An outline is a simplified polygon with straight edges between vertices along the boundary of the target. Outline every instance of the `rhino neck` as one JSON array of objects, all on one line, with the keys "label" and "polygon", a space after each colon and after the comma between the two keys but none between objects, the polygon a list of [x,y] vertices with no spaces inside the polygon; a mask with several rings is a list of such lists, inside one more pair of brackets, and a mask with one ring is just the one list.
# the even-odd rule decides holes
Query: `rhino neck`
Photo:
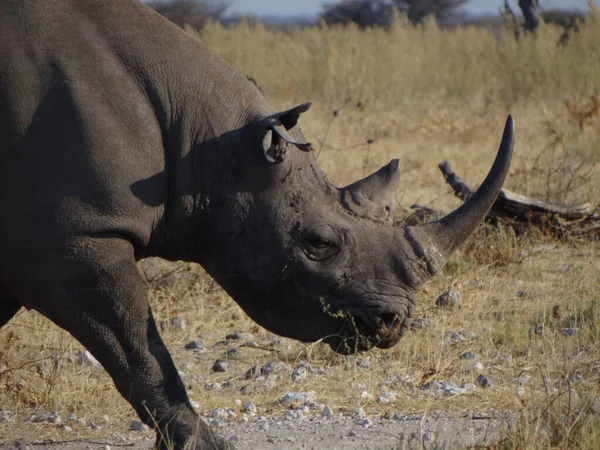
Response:
[{"label": "rhino neck", "polygon": [[[115,47],[115,53],[122,59],[138,82],[156,115],[163,139],[165,170],[152,180],[161,185],[163,212],[157,223],[146,255],[156,255],[171,259],[191,259],[190,254],[197,255],[196,247],[201,247],[202,230],[205,226],[212,202],[216,202],[224,193],[233,189],[234,181],[229,174],[236,166],[240,149],[232,144],[237,131],[249,123],[271,112],[258,88],[242,74],[211,52],[198,40],[160,17],[146,6],[137,2],[127,2],[127,7],[135,10],[129,16],[135,18],[137,26],[132,28],[124,24],[120,29],[127,29],[132,36],[128,41],[111,42]],[[111,25],[123,20],[120,15],[109,21]],[[106,14],[115,14],[113,9]]]}]

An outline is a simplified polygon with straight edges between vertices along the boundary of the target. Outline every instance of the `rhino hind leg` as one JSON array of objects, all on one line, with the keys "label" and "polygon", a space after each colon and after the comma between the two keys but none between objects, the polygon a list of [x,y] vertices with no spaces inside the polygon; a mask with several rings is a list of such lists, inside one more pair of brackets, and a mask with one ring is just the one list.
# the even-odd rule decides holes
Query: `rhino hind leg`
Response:
[{"label": "rhino hind leg", "polygon": [[31,288],[26,304],[38,310],[81,342],[103,366],[112,378],[119,392],[134,408],[142,421],[157,430],[157,449],[213,449],[228,448],[194,412],[182,382],[171,357],[159,334],[147,300],[147,285],[140,275],[135,264],[134,251],[129,241],[117,238],[85,239],[75,244],[77,258],[70,255],[58,263],[54,257],[48,269],[55,272],[43,284],[36,283]]},{"label": "rhino hind leg", "polygon": [[22,305],[16,297],[12,296],[9,296],[0,298],[0,329],[19,311]]}]

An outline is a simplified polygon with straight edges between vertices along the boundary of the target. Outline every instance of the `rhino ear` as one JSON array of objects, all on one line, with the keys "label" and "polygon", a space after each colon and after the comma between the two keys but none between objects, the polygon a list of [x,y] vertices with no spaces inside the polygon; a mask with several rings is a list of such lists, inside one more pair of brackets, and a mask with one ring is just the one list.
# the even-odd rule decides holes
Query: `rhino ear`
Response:
[{"label": "rhino ear", "polygon": [[343,206],[356,215],[378,221],[386,221],[392,219],[395,205],[395,198],[400,174],[399,163],[399,159],[395,159],[376,172],[363,179],[341,189],[342,200]]},{"label": "rhino ear", "polygon": [[310,107],[312,103],[308,102],[297,106],[291,109],[271,115],[258,122],[258,125],[264,134],[262,144],[265,157],[271,163],[282,161],[285,155],[286,149],[286,144],[292,144],[304,151],[311,151],[311,144],[307,142],[299,131],[295,134],[299,135],[299,138],[295,138],[287,131],[296,126],[301,113],[307,111]]}]

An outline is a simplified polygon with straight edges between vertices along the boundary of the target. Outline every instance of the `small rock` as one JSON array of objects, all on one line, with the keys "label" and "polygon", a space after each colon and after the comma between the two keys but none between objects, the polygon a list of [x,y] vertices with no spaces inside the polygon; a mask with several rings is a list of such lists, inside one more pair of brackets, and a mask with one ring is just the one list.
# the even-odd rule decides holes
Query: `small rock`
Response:
[{"label": "small rock", "polygon": [[304,416],[304,412],[300,410],[287,410],[284,416],[285,421],[286,420],[298,420],[303,418]]},{"label": "small rock", "polygon": [[248,413],[256,414],[257,413],[257,409],[256,405],[252,402],[246,402],[242,407],[242,411]]},{"label": "small rock", "polygon": [[229,365],[228,361],[220,359],[216,360],[212,367],[212,372],[226,372],[228,369]]},{"label": "small rock", "polygon": [[524,299],[528,298],[528,294],[526,290],[518,290],[516,294],[518,298]]},{"label": "small rock", "polygon": [[259,366],[255,365],[248,369],[245,374],[245,379],[250,379],[255,377],[261,373]]},{"label": "small rock", "polygon": [[410,327],[415,330],[418,329],[422,329],[429,328],[431,325],[431,320],[427,318],[415,318],[411,320]]},{"label": "small rock", "polygon": [[445,395],[453,396],[462,395],[466,393],[468,391],[464,388],[462,388],[457,386],[453,383],[449,382],[443,382],[442,391]]},{"label": "small rock", "polygon": [[0,422],[10,422],[12,421],[14,416],[14,412],[7,410],[0,410]]},{"label": "small rock", "polygon": [[227,334],[226,337],[227,340],[241,340],[242,338],[242,333],[237,331],[234,331],[234,332]]},{"label": "small rock", "polygon": [[211,413],[211,418],[216,419],[227,419],[229,416],[227,411],[223,408],[215,408]]},{"label": "small rock", "polygon": [[61,428],[61,431],[69,433],[73,431],[71,427],[67,425],[63,425]]},{"label": "small rock", "polygon": [[538,325],[533,329],[533,333],[538,336],[543,336],[544,332],[544,325]]},{"label": "small rock", "polygon": [[180,316],[175,316],[171,318],[170,322],[171,328],[177,331],[185,331],[186,327],[184,319]]},{"label": "small rock", "polygon": [[257,342],[253,340],[248,340],[250,341],[247,341],[245,345],[248,347],[258,347],[258,346]]},{"label": "small rock", "polygon": [[33,416],[32,422],[39,423],[47,423],[56,424],[58,425],[62,423],[62,419],[60,415],[56,412],[49,412],[47,413],[43,413],[36,416]]},{"label": "small rock", "polygon": [[314,410],[322,410],[325,405],[324,405],[321,403],[313,401],[310,401],[305,404],[309,409]]},{"label": "small rock", "polygon": [[462,359],[466,359],[470,360],[478,358],[476,357],[478,356],[474,353],[469,351],[464,353],[460,356]]},{"label": "small rock", "polygon": [[210,391],[219,391],[223,388],[222,387],[219,383],[215,382],[215,383],[210,382],[205,384],[205,390]]},{"label": "small rock", "polygon": [[326,406],[322,409],[321,416],[328,419],[332,419],[334,416],[334,414],[332,410],[329,406]]},{"label": "small rock", "polygon": [[77,364],[84,365],[88,365],[99,366],[100,364],[96,359],[88,350],[86,350],[80,351],[82,350],[76,352],[76,356],[75,360]]},{"label": "small rock", "polygon": [[365,413],[363,409],[362,408],[358,408],[354,410],[353,415],[356,418],[363,418],[365,417]]},{"label": "small rock", "polygon": [[433,381],[425,384],[421,387],[422,390],[428,392],[442,392],[444,387],[444,386],[441,382],[437,381]]},{"label": "small rock", "polygon": [[239,354],[239,348],[237,347],[231,347],[233,348],[229,348],[226,352],[226,355],[229,356],[234,356],[238,354]]},{"label": "small rock", "polygon": [[292,372],[291,377],[294,382],[297,382],[306,379],[307,375],[307,367],[302,365],[300,365]]},{"label": "small rock", "polygon": [[459,306],[461,301],[462,297],[461,293],[457,291],[446,291],[439,296],[435,301],[435,305],[441,308],[453,309]]},{"label": "small rock", "polygon": [[289,370],[289,366],[287,364],[280,361],[274,361],[276,362],[271,362],[266,364],[261,367],[261,372],[263,376],[267,376],[271,373],[279,372],[283,372]]},{"label": "small rock", "polygon": [[373,395],[372,395],[366,391],[362,391],[360,394],[360,398],[364,400],[366,400],[373,399]]},{"label": "small rock", "polygon": [[437,437],[435,433],[431,431],[424,431],[422,437],[422,448],[426,450],[433,449],[437,448],[436,441],[437,441],[436,437]]},{"label": "small rock", "polygon": [[358,438],[359,436],[359,434],[352,430],[348,432],[347,436],[349,437],[353,437]]},{"label": "small rock", "polygon": [[372,364],[371,363],[369,360],[359,357],[356,360],[356,364],[358,368],[365,369],[370,369]]},{"label": "small rock", "polygon": [[103,448],[103,450],[111,450],[111,449],[110,445],[106,444],[105,444]]},{"label": "small rock", "polygon": [[576,333],[576,329],[574,328],[562,328],[561,330],[561,334],[564,336],[569,337],[574,336]]},{"label": "small rock", "polygon": [[[273,373],[270,373],[263,382],[262,385],[265,389],[272,389],[276,384],[279,376]],[[257,379],[258,381],[258,376]]]},{"label": "small rock", "polygon": [[396,395],[394,392],[388,391],[383,391],[382,394],[377,397],[376,402],[382,404],[386,404],[392,401],[396,400]]},{"label": "small rock", "polygon": [[237,442],[239,441],[239,437],[236,435],[232,435],[227,439],[229,443],[230,442]]},{"label": "small rock", "polygon": [[326,370],[323,368],[314,368],[312,367],[308,370],[310,370],[311,374],[316,375],[324,375],[326,374]]},{"label": "small rock", "polygon": [[193,350],[199,352],[205,350],[205,348],[204,341],[199,339],[199,340],[190,341],[190,342],[186,344],[184,348],[188,350]]},{"label": "small rock", "polygon": [[464,338],[462,334],[458,332],[446,332],[444,336],[444,340],[446,344],[453,343],[458,343],[463,342]]},{"label": "small rock", "polygon": [[130,430],[139,432],[144,431],[145,431],[149,428],[144,423],[138,420],[135,420],[131,422],[130,426]]},{"label": "small rock", "polygon": [[481,374],[476,378],[475,383],[476,385],[483,388],[490,388],[492,385],[490,381],[485,375]]},{"label": "small rock", "polygon": [[228,380],[228,381],[223,382],[222,387],[224,388],[231,389],[235,388],[235,383],[232,383],[234,382]]},{"label": "small rock", "polygon": [[361,421],[359,424],[364,428],[370,428],[373,424],[372,420],[368,418],[364,419],[361,419]]},{"label": "small rock", "polygon": [[314,394],[313,392],[288,392],[280,399],[280,403],[281,403],[285,406],[289,406],[293,403],[304,404],[315,401]]},{"label": "small rock", "polygon": [[485,366],[479,361],[471,361],[466,368],[466,372],[469,373],[473,372],[480,373],[485,370]]},{"label": "small rock", "polygon": [[459,333],[462,335],[463,339],[468,341],[476,339],[478,336],[476,332],[468,330],[464,330]]}]

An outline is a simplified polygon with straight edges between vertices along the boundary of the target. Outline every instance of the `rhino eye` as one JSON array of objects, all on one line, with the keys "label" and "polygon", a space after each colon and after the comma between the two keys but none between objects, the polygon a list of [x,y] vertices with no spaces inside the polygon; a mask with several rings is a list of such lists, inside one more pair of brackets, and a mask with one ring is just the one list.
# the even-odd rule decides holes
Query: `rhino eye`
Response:
[{"label": "rhino eye", "polygon": [[308,258],[314,261],[320,261],[336,254],[339,250],[339,246],[337,240],[335,231],[330,227],[323,227],[317,230],[313,230],[306,235],[304,240],[303,251]]},{"label": "rhino eye", "polygon": [[331,242],[328,241],[328,240],[321,237],[313,237],[308,239],[308,243],[313,247],[317,249],[321,249],[326,248],[331,246]]}]

